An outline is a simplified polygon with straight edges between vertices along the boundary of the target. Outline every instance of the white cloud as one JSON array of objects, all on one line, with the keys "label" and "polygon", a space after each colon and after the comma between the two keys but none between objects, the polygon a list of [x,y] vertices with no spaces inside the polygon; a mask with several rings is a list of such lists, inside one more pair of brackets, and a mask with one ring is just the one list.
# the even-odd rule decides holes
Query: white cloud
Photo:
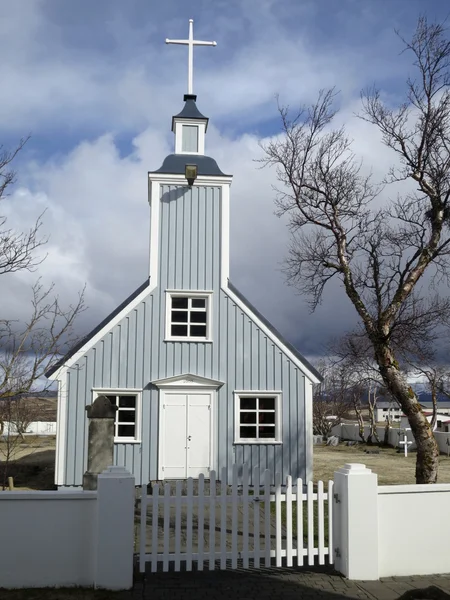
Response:
[{"label": "white cloud", "polygon": [[[144,280],[148,272],[148,236],[147,171],[158,168],[171,149],[170,119],[180,108],[185,87],[187,50],[163,45],[164,38],[186,36],[188,20],[179,14],[132,21],[130,4],[110,2],[104,16],[97,14],[74,30],[69,16],[62,15],[65,4],[39,0],[28,3],[26,12],[16,0],[5,2],[0,28],[1,39],[8,50],[1,63],[0,126],[5,133],[23,134],[32,128],[40,140],[49,139],[52,151],[33,145],[33,160],[20,165],[20,187],[1,206],[13,226],[26,229],[45,207],[44,232],[49,234],[48,257],[38,271],[47,282],[55,281],[63,298],[71,299],[86,281],[89,311],[83,315],[82,328],[92,327]],[[357,46],[335,35],[336,48],[322,42],[317,2],[280,3],[273,0],[199,3],[196,37],[219,40],[218,48],[196,50],[195,89],[200,110],[211,117],[206,152],[216,158],[223,171],[234,174],[231,202],[232,280],[291,340],[301,340],[300,350],[314,351],[330,335],[336,335],[354,322],[353,310],[337,283],[333,285],[316,315],[310,316],[303,300],[287,287],[280,271],[286,251],[288,236],[285,220],[274,217],[273,170],[260,170],[253,159],[261,155],[256,135],[276,116],[274,94],[279,91],[282,102],[297,104],[313,101],[319,88],[335,84],[342,92],[340,101],[356,150],[380,180],[392,160],[372,127],[354,117],[360,88],[380,76],[392,80],[399,76],[404,60],[386,62],[385,56],[398,46],[387,22],[373,34],[377,48],[359,41]],[[38,274],[23,273],[2,278],[1,312],[26,315],[28,286]],[[123,156],[120,135],[134,136],[131,153]],[[92,3],[81,2],[69,9],[90,12]],[[374,15],[369,13],[358,17],[366,27],[374,22]],[[68,137],[77,139],[69,151],[60,150]],[[356,13],[348,14],[351,27],[358,27]]]}]

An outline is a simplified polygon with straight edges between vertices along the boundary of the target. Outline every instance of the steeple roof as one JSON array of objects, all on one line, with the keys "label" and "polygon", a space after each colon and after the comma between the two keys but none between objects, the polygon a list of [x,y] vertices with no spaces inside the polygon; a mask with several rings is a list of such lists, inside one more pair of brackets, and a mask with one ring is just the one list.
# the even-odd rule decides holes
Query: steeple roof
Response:
[{"label": "steeple roof", "polygon": [[172,116],[172,131],[174,131],[175,123],[175,119],[179,119],[200,120],[206,122],[205,131],[206,131],[209,119],[202,114],[197,107],[196,102],[197,96],[193,94],[185,94],[184,97],[185,104],[181,112],[176,115]]}]

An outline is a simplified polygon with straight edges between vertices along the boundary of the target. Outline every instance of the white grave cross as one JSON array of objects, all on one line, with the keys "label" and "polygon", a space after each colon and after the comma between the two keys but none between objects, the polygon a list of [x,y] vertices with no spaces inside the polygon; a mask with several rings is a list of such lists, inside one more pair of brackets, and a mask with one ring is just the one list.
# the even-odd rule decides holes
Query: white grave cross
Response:
[{"label": "white grave cross", "polygon": [[407,435],[405,433],[403,441],[399,441],[399,445],[404,445],[404,454],[406,458],[408,455],[408,445],[410,445],[414,442],[411,441],[408,441]]},{"label": "white grave cross", "polygon": [[198,41],[193,39],[193,19],[189,19],[189,38],[186,40],[176,40],[166,39],[166,44],[173,44],[188,45],[188,94],[193,94],[193,52],[194,46],[198,45],[203,46],[215,46],[218,44],[214,41],[211,42],[207,41]]}]

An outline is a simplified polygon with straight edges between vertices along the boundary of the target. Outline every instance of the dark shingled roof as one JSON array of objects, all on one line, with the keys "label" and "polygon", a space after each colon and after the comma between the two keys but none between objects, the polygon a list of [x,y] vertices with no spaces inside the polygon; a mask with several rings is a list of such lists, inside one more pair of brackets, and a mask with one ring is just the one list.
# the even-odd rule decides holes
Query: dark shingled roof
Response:
[{"label": "dark shingled roof", "polygon": [[116,316],[133,300],[143,291],[148,287],[150,283],[149,279],[148,279],[140,286],[96,327],[67,352],[65,356],[61,358],[58,362],[45,373],[45,377],[49,377],[62,366],[79,350]]},{"label": "dark shingled roof", "polygon": [[189,95],[187,93],[184,97],[185,105],[180,113],[172,117],[172,132],[174,129],[174,118],[189,119],[197,119],[206,120],[206,124],[205,131],[206,131],[208,124],[209,119],[202,114],[198,109],[195,100],[196,102],[197,95]]},{"label": "dark shingled roof", "polygon": [[288,341],[282,335],[250,302],[229,280],[228,285],[229,289],[262,321],[267,328],[278,338],[280,342],[290,350],[305,366],[313,374],[321,381],[324,380],[322,376],[296,348],[295,346]]},{"label": "dark shingled roof", "polygon": [[162,166],[157,170],[149,173],[170,174],[185,174],[185,164],[196,164],[198,167],[198,176],[227,176],[222,172],[213,158],[206,156],[200,155],[170,154],[164,160]]}]

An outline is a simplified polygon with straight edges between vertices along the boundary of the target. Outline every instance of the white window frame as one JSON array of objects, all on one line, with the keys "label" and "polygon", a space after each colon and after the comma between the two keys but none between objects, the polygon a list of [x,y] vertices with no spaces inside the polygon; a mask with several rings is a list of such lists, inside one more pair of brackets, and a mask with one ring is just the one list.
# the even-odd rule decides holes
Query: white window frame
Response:
[{"label": "white window frame", "polygon": [[[199,142],[199,126],[194,124],[182,124],[182,153],[185,154],[197,154],[198,156]],[[187,138],[187,129],[185,128],[190,128],[195,129],[196,137],[196,149],[194,150],[187,150],[183,148],[183,147],[185,143],[185,138]]]},{"label": "white window frame", "polygon": [[[198,343],[208,343],[212,342],[212,291],[200,291],[178,290],[166,290],[166,320],[165,341],[197,342]],[[171,335],[171,325],[172,297],[202,298],[206,298],[206,313],[207,317],[206,328],[206,337],[174,336]]]},{"label": "white window frame", "polygon": [[[204,155],[205,151],[205,142],[206,120],[192,119],[175,119],[175,154],[194,155]],[[182,150],[182,139],[183,133],[182,126],[185,125],[194,125],[198,127],[198,152],[188,152]]]},{"label": "white window frame", "polygon": [[[234,439],[234,444],[248,444],[267,445],[282,444],[282,391],[263,391],[257,390],[255,391],[234,391],[234,410],[235,416]],[[275,397],[275,438],[264,438],[260,439],[242,438],[240,436],[240,399],[248,397],[253,398]]]},{"label": "white window frame", "polygon": [[[114,436],[114,443],[123,443],[127,444],[134,443],[141,443],[141,424],[142,402],[142,389],[134,389],[128,388],[124,389],[116,388],[97,388],[93,390],[93,402],[99,395],[112,396],[136,396],[136,404],[135,413],[136,417],[135,422],[135,437],[122,437]],[[115,416],[114,426],[116,432],[116,418]],[[117,416],[119,411],[115,411]]]}]

